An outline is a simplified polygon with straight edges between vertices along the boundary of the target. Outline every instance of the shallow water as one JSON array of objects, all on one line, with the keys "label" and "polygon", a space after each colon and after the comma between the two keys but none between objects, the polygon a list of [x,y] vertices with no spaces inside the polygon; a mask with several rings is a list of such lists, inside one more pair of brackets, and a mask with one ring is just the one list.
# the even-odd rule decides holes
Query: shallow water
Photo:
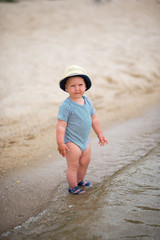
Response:
[{"label": "shallow water", "polygon": [[55,240],[62,239],[89,240],[93,239],[102,240],[121,239],[125,240],[132,239],[151,239],[158,240],[160,233],[160,133],[160,124],[159,120],[160,112],[160,108],[156,108],[151,112],[143,117],[131,120],[125,123],[116,126],[110,130],[106,131],[105,134],[108,138],[109,144],[103,148],[97,147],[97,139],[91,139],[92,149],[92,160],[87,175],[88,179],[92,179],[93,187],[87,190],[86,194],[79,196],[74,196],[68,193],[67,188],[67,184],[63,181],[56,187],[49,205],[37,216],[32,217],[22,225],[17,227],[11,231],[3,234],[0,239],[50,239]]}]

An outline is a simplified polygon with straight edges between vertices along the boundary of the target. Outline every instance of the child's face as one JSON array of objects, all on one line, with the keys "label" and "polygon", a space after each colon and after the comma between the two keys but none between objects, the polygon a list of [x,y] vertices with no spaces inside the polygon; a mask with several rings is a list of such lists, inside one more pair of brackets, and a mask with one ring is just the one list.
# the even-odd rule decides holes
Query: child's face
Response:
[{"label": "child's face", "polygon": [[74,76],[76,77],[70,77],[67,81],[65,87],[65,89],[69,94],[71,98],[78,98],[82,97],[82,96],[84,93],[86,89],[86,85],[84,79],[78,76]]}]

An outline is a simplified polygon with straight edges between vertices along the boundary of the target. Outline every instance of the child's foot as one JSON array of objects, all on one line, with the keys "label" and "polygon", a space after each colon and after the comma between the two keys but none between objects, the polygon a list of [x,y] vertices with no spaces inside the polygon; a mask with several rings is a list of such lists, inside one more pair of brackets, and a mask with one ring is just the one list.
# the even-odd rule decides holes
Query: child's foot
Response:
[{"label": "child's foot", "polygon": [[69,193],[75,194],[79,195],[77,194],[83,194],[87,191],[85,191],[81,189],[77,186],[71,189],[70,187],[68,191],[70,192]]},{"label": "child's foot", "polygon": [[77,184],[79,185],[77,186],[82,187],[92,187],[92,185],[89,181],[85,181],[83,180]]}]

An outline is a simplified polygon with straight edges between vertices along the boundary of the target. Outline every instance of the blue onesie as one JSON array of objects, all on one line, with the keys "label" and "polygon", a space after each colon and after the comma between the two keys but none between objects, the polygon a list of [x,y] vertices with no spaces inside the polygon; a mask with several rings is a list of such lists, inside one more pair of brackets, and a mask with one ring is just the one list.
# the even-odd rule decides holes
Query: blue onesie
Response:
[{"label": "blue onesie", "polygon": [[89,141],[89,136],[92,125],[91,116],[93,116],[94,115],[96,111],[93,106],[91,100],[87,97],[83,96],[85,102],[84,106],[72,101],[69,97],[62,103],[59,109],[58,115],[58,119],[62,120],[67,122],[67,125],[65,133],[64,141],[65,143],[70,142],[72,142],[79,146],[82,152],[86,149],[87,149]]}]

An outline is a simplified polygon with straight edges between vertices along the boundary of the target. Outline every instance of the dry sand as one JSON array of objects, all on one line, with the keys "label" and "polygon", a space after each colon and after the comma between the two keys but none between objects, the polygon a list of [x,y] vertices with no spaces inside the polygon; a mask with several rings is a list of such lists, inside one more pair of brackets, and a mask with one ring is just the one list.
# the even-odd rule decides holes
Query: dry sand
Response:
[{"label": "dry sand", "polygon": [[[160,96],[160,51],[159,47],[160,37],[160,5],[159,1],[140,0],[130,0],[97,1],[88,0],[78,1],[69,0],[65,1],[34,0],[30,1],[22,0],[14,4],[0,3],[0,63],[1,67],[0,76],[0,167],[2,188],[1,193],[1,203],[2,211],[1,232],[19,224],[29,217],[37,213],[49,200],[54,190],[53,182],[61,177],[64,181],[64,161],[60,161],[56,167],[58,156],[55,138],[56,117],[59,105],[68,96],[58,88],[58,82],[62,77],[64,69],[71,64],[77,64],[82,66],[86,69],[92,80],[93,86],[86,94],[91,98],[95,106],[102,127],[106,129],[119,122],[138,116],[153,107],[159,104]],[[42,174],[42,170],[46,169],[46,174]]]},{"label": "dry sand", "polygon": [[100,1],[100,5],[91,0],[75,1],[70,0],[64,1],[35,0],[29,1],[22,0],[14,4],[0,3],[0,63],[1,67],[0,76],[0,133],[1,159],[0,170],[2,174],[13,169],[29,164],[50,153],[54,148],[56,152],[55,134],[56,118],[59,104],[68,96],[58,88],[58,82],[61,78],[66,67],[70,64],[80,64],[86,69],[92,80],[94,86],[86,93],[93,101],[102,125],[106,128],[115,122],[134,117],[153,105],[159,103],[160,71],[159,67],[160,57],[159,43],[160,39],[160,5],[158,1],[143,0],[139,1],[128,0],[118,1]]}]

